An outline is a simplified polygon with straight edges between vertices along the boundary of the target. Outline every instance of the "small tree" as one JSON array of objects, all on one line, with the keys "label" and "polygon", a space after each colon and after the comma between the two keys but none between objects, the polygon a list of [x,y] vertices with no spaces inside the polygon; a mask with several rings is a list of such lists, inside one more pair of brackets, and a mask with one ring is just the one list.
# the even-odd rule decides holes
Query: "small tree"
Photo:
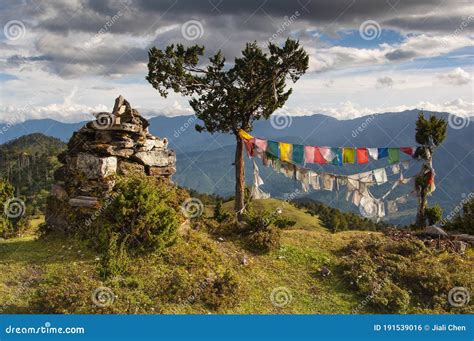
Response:
[{"label": "small tree", "polygon": [[429,180],[434,174],[432,163],[432,156],[436,147],[437,147],[443,142],[446,137],[447,123],[444,119],[436,117],[432,115],[427,119],[424,117],[423,112],[421,112],[416,123],[416,142],[422,146],[422,147],[417,150],[415,157],[424,160],[424,164],[421,168],[420,173],[415,177],[416,184],[416,188],[418,195],[418,208],[416,220],[416,227],[424,227],[426,223],[426,213],[425,211],[428,205],[427,198],[430,193],[430,185]]},{"label": "small tree", "polygon": [[256,42],[247,44],[242,53],[242,57],[236,58],[232,67],[225,69],[225,59],[220,51],[210,58],[206,67],[199,67],[200,58],[204,53],[204,47],[196,45],[186,48],[182,44],[168,46],[164,51],[153,47],[149,52],[148,74],[146,78],[159,92],[161,96],[166,97],[169,89],[186,96],[195,96],[189,102],[199,119],[203,121],[204,126],[196,125],[198,131],[230,133],[236,136],[235,169],[236,184],[235,189],[235,210],[240,220],[244,207],[244,191],[245,183],[243,153],[243,143],[238,134],[240,129],[251,131],[253,122],[262,118],[268,119],[275,110],[282,107],[293,90],[285,88],[287,77],[296,82],[308,69],[308,55],[296,40],[287,39],[283,47],[268,43],[269,54],[263,52]]}]

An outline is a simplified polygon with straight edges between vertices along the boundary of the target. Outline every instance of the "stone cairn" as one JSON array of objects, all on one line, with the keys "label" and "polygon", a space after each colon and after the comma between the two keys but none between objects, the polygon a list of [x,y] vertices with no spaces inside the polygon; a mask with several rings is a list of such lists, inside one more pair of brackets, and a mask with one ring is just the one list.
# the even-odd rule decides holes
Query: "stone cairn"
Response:
[{"label": "stone cairn", "polygon": [[176,171],[176,157],[174,151],[167,149],[167,138],[161,139],[148,133],[149,122],[121,96],[116,99],[112,113],[104,112],[95,114],[96,120],[90,122],[74,133],[67,145],[67,150],[60,154],[57,159],[64,165],[55,172],[54,177],[56,184],[52,186],[51,196],[47,206],[46,219],[47,225],[54,229],[68,230],[67,214],[68,210],[73,209],[80,211],[91,209],[98,210],[101,201],[108,198],[115,185],[117,176],[127,176],[134,173],[169,179]]}]

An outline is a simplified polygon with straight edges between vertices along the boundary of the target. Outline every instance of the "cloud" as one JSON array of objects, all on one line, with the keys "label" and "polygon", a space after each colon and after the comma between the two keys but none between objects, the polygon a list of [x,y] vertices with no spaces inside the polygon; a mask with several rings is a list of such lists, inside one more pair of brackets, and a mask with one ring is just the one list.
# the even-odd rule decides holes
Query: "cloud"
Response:
[{"label": "cloud", "polygon": [[376,80],[376,88],[390,88],[394,85],[394,81],[391,77],[387,76],[383,76],[385,77],[381,77]]},{"label": "cloud", "polygon": [[467,84],[471,82],[471,77],[468,72],[459,67],[458,67],[447,73],[441,74],[438,75],[437,78],[444,82],[448,84],[455,85],[459,86]]}]

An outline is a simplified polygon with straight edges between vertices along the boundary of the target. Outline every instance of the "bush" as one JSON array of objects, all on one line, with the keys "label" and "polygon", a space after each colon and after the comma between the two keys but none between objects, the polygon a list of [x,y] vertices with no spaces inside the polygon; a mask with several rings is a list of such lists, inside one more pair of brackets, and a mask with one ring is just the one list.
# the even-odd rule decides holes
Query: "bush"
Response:
[{"label": "bush", "polygon": [[[8,200],[14,198],[14,187],[6,180],[0,178],[0,237],[6,239],[16,237],[22,233],[27,229],[28,225],[28,221],[22,215],[17,218],[10,218],[5,215],[4,214],[5,207],[4,206]],[[15,214],[20,213],[26,213],[18,211],[24,209],[16,205],[11,207]]]},{"label": "bush", "polygon": [[125,247],[126,243],[126,240],[123,240],[119,245],[118,239],[119,237],[117,233],[113,233],[110,237],[108,246],[106,252],[105,252],[101,262],[101,266],[99,270],[99,273],[103,279],[114,277],[124,274],[126,271],[128,266],[129,260]]},{"label": "bush", "polygon": [[443,211],[439,204],[436,204],[435,206],[425,209],[425,216],[428,221],[429,226],[430,225],[433,225],[440,221],[441,220],[443,215]]},{"label": "bush", "polygon": [[[394,240],[373,235],[370,239],[354,241],[343,250],[342,265],[344,274],[363,297],[369,298],[368,303],[384,313],[423,313],[427,310],[442,313],[451,312],[454,308],[448,304],[448,293],[454,286],[465,287],[471,292],[474,287],[468,264],[457,254],[440,254],[426,247],[420,240],[413,239]],[[461,309],[456,307],[458,312],[473,310],[467,306]]]},{"label": "bush", "polygon": [[219,200],[216,204],[214,210],[214,214],[213,219],[220,223],[221,223],[228,219],[230,216],[230,214],[229,213],[224,211],[222,207],[222,201]]},{"label": "bush", "polygon": [[292,227],[296,224],[296,221],[288,219],[288,218],[283,217],[277,219],[274,224],[275,226],[281,229]]},{"label": "bush", "polygon": [[261,211],[256,211],[249,209],[244,216],[244,221],[246,222],[249,235],[247,237],[247,244],[251,250],[255,252],[266,253],[279,248],[280,246],[281,232],[273,226],[279,219],[277,212]]},{"label": "bush", "polygon": [[118,245],[124,243],[127,249],[141,252],[159,250],[172,244],[176,237],[176,231],[180,224],[179,201],[181,193],[169,184],[163,181],[148,177],[135,176],[125,179],[120,179],[115,188],[115,199],[109,203],[97,220],[93,222],[87,233],[98,239],[100,248],[107,248],[109,236],[116,234]]},{"label": "bush", "polygon": [[443,223],[443,227],[449,230],[471,234],[474,234],[474,198],[471,193],[464,201],[461,210],[458,209],[453,211],[453,214],[455,211],[454,217],[450,216],[449,214],[447,218],[444,218],[448,221]]}]

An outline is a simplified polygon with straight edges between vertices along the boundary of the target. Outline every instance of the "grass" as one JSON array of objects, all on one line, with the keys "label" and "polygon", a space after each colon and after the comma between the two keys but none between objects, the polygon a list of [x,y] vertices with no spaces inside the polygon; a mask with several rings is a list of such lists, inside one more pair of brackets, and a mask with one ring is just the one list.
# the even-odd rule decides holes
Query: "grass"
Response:
[{"label": "grass", "polygon": [[[68,300],[66,313],[206,313],[263,314],[319,313],[323,314],[350,313],[357,308],[359,313],[377,313],[370,305],[358,307],[364,298],[350,287],[340,268],[340,250],[354,240],[368,238],[370,234],[380,235],[380,233],[361,231],[347,231],[333,234],[326,230],[318,219],[291,205],[274,199],[256,201],[254,205],[257,209],[273,210],[282,206],[284,217],[297,221],[294,227],[282,230],[282,245],[280,249],[265,255],[256,255],[246,250],[239,241],[207,233],[205,229],[195,230],[187,229],[182,232],[178,242],[159,255],[155,254],[133,258],[127,275],[105,282],[98,277],[98,268],[101,256],[87,248],[83,242],[58,236],[39,240],[33,232],[40,220],[35,221],[30,234],[10,240],[0,240],[0,311],[6,313],[23,313],[38,312],[36,303],[39,292],[50,292],[57,301]],[[205,297],[200,301],[190,303],[188,298],[202,294],[196,288],[199,284],[223,270],[232,272],[239,289],[229,294],[235,298],[234,304],[220,307],[210,307]],[[112,306],[101,308],[93,305],[90,299],[93,289],[101,286],[110,287],[117,296]],[[275,294],[289,304],[279,306],[271,301]],[[331,270],[331,275],[323,277],[319,271],[324,266]],[[224,203],[224,209],[231,209],[232,202]],[[247,258],[248,264],[242,265],[242,257]]]}]

